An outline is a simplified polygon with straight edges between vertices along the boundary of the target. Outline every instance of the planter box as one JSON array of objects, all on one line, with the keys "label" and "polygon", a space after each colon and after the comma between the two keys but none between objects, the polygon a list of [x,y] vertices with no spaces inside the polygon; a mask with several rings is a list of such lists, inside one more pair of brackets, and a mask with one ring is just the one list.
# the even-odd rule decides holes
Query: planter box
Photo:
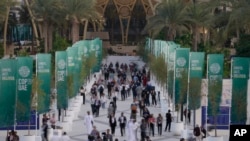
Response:
[{"label": "planter box", "polygon": [[72,122],[71,121],[67,121],[65,122],[61,122],[61,126],[63,131],[69,132],[72,131]]},{"label": "planter box", "polygon": [[175,136],[181,136],[182,131],[184,128],[184,124],[185,123],[181,122],[176,123],[178,122],[172,122],[172,126],[171,124],[172,128],[172,131]]},{"label": "planter box", "polygon": [[32,135],[23,135],[25,136],[20,136],[20,141],[35,141],[36,140],[36,136]]},{"label": "planter box", "polygon": [[218,137],[212,136],[208,136],[206,139],[206,141],[223,141],[223,136],[216,136]]},{"label": "planter box", "polygon": [[189,129],[186,129],[182,130],[182,136],[181,134],[182,138],[187,139],[192,138],[190,137],[194,137],[193,132],[193,130]]},{"label": "planter box", "polygon": [[40,136],[35,136],[35,141],[42,141],[42,137]]}]

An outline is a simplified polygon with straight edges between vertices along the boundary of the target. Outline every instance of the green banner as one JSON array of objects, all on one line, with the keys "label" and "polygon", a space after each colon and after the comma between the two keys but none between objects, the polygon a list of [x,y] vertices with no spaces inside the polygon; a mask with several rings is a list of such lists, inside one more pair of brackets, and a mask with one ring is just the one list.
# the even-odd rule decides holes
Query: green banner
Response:
[{"label": "green banner", "polygon": [[50,103],[51,85],[51,54],[37,54],[36,56],[37,58],[36,63],[37,83],[37,96],[38,94],[37,101],[38,105],[37,109],[38,113],[44,113],[49,111],[50,107]]},{"label": "green banner", "polygon": [[174,70],[175,76],[174,86],[175,94],[174,92],[175,98],[175,104],[183,104],[186,102],[187,94],[188,78],[189,60],[189,55],[190,49],[188,48],[177,48],[175,54],[175,72]]},{"label": "green banner", "polygon": [[55,63],[56,67],[55,73],[57,96],[57,108],[60,109],[66,109],[68,106],[67,82],[67,55],[66,51],[56,51],[55,60],[56,58]]},{"label": "green banner", "polygon": [[190,109],[194,110],[199,108],[201,105],[201,83],[203,74],[204,66],[204,58],[205,56],[204,52],[190,52],[190,56],[189,61],[190,61],[189,74],[189,94],[188,98],[189,108]]},{"label": "green banner", "polygon": [[0,72],[1,70],[0,77],[0,104],[1,102],[0,111],[0,127],[8,127],[14,125],[15,121],[15,112],[16,94],[16,65],[17,67],[16,60],[14,59],[9,59],[3,60],[4,59],[0,60]]},{"label": "green banner", "polygon": [[222,90],[223,72],[223,68],[224,58],[223,54],[209,54],[207,57],[207,66],[208,84],[208,103],[207,114],[210,115],[215,116],[219,113],[219,109],[221,100]]},{"label": "green banner", "polygon": [[77,86],[78,82],[75,80],[78,75],[79,72],[75,72],[78,70],[76,69],[78,64],[77,65],[78,61],[78,49],[75,47],[68,47],[66,51],[67,53],[67,76],[68,94],[69,98],[71,98],[75,96],[76,95],[79,88]]},{"label": "green banner", "polygon": [[237,57],[233,57],[235,58],[232,58],[232,71],[231,69],[232,75],[232,94],[231,113],[231,123],[236,124],[245,124],[247,119],[247,91],[248,87],[249,71],[249,64],[250,58]]},{"label": "green banner", "polygon": [[168,95],[171,99],[173,98],[174,86],[174,69],[175,55],[175,51],[177,47],[173,42],[167,42],[168,47],[167,56],[167,67],[168,71],[167,76],[167,85]]},{"label": "green banner", "polygon": [[99,38],[95,38],[97,39],[92,40],[90,44],[90,50],[95,53],[96,61],[97,61],[95,66],[93,67],[92,72],[99,72],[101,68],[102,58],[102,40],[99,39]]},{"label": "green banner", "polygon": [[84,83],[84,81],[87,77],[87,74],[89,74],[89,70],[87,69],[86,64],[87,57],[89,57],[89,41],[85,40],[77,42],[78,44],[78,56],[80,61],[81,59],[80,64],[80,78],[79,76],[80,80],[80,84]]},{"label": "green banner", "polygon": [[16,118],[17,122],[29,121],[31,110],[32,86],[33,68],[33,59],[30,57],[18,57],[17,60],[17,91],[16,110]]}]

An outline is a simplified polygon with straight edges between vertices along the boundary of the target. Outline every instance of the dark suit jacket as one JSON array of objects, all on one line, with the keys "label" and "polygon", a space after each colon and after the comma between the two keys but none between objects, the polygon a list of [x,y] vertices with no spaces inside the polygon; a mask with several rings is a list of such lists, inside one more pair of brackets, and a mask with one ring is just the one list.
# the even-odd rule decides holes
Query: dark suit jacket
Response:
[{"label": "dark suit jacket", "polygon": [[112,127],[116,127],[117,123],[115,116],[114,118],[114,122],[112,122],[112,117],[109,117],[109,123],[111,127],[114,126]]}]

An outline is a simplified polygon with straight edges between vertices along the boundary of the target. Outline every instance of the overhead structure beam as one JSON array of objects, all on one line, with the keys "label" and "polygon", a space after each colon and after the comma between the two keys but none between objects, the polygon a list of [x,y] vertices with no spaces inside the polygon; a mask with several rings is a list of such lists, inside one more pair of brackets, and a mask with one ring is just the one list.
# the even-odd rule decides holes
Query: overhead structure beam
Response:
[{"label": "overhead structure beam", "polygon": [[119,16],[120,26],[122,34],[122,43],[125,44],[127,43],[128,39],[128,33],[130,24],[131,16],[133,9],[137,0],[113,0],[113,1],[115,5]]},{"label": "overhead structure beam", "polygon": [[[95,5],[96,9],[101,16],[102,20],[101,18],[99,22],[105,22],[104,15],[107,5],[109,2],[109,0],[97,0],[96,7]],[[93,23],[94,30],[96,33],[97,29],[96,26],[96,22]]]},{"label": "overhead structure beam", "polygon": [[158,0],[141,0],[141,2],[142,4],[147,17],[145,18],[148,18],[154,15],[155,15],[155,9],[157,5],[162,1]]}]

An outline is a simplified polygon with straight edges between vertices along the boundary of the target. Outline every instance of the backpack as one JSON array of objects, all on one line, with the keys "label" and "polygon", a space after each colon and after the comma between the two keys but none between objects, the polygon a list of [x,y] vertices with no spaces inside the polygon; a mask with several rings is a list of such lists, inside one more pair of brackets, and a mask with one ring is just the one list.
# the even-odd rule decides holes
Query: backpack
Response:
[{"label": "backpack", "polygon": [[104,90],[103,86],[100,86],[99,91],[99,92],[103,92]]},{"label": "backpack", "polygon": [[196,136],[200,136],[201,132],[199,127],[195,127],[194,130],[194,135]]}]

